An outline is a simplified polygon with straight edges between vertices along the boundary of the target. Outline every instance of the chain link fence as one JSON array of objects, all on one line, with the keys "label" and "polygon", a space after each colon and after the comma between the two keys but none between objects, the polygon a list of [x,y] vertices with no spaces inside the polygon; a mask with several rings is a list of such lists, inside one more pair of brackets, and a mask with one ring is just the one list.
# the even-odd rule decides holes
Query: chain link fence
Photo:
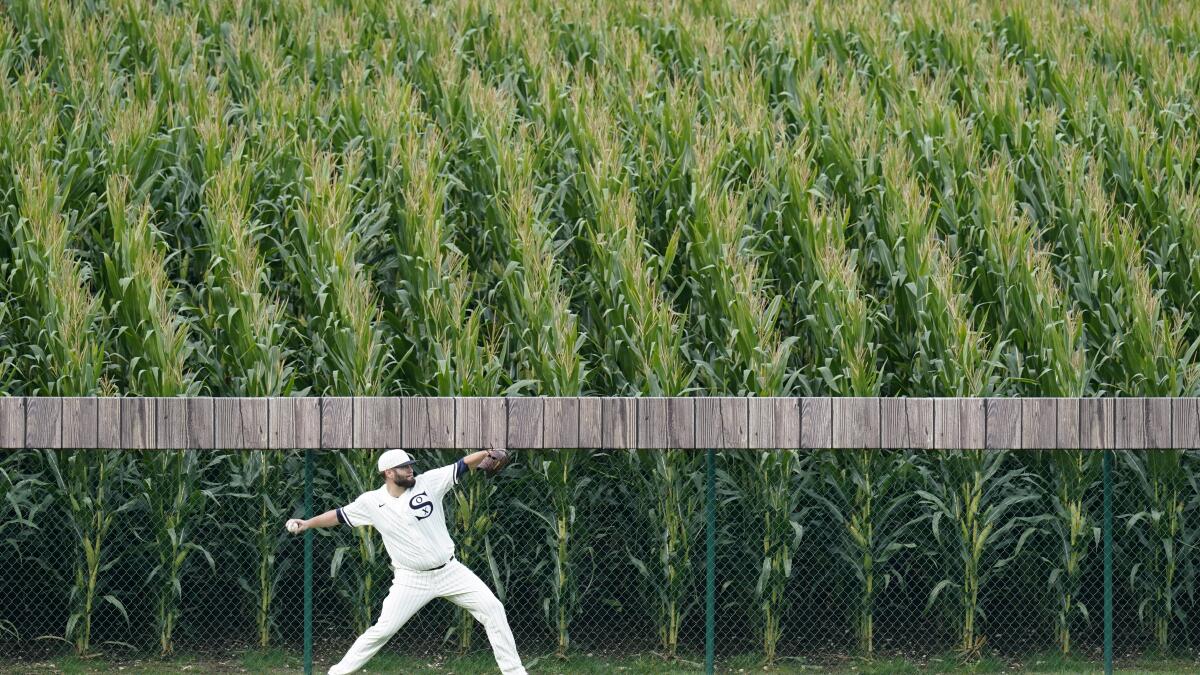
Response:
[{"label": "chain link fence", "polygon": [[[1062,653],[1099,660],[1104,642],[1103,453],[839,451],[713,452],[713,606],[707,610],[709,476],[703,451],[518,451],[515,463],[494,480],[472,474],[445,501],[458,556],[498,592],[525,660],[549,653],[658,654],[703,664],[710,618],[717,665],[801,657],[813,663],[867,653],[904,656]],[[180,653],[225,654],[273,648],[299,652],[304,646],[304,537],[285,534],[282,522],[304,510],[305,451],[171,453],[81,450],[9,452],[0,464],[0,659],[15,661],[97,651],[113,658]],[[1200,505],[1197,451],[1113,452],[1113,640],[1117,656],[1144,653],[1192,654],[1197,645],[1194,552]],[[339,527],[314,533],[312,632],[318,662],[333,662],[374,619],[391,582],[386,551],[372,530]],[[489,649],[482,628],[450,603],[433,601],[400,630],[387,649],[410,654],[455,654]],[[357,495],[352,478],[374,486],[375,477],[351,475],[375,453],[314,451],[313,514],[348,503]],[[414,451],[420,471],[453,461],[453,451]],[[186,496],[154,494],[166,486],[185,490]],[[168,481],[155,472],[175,468]]]}]

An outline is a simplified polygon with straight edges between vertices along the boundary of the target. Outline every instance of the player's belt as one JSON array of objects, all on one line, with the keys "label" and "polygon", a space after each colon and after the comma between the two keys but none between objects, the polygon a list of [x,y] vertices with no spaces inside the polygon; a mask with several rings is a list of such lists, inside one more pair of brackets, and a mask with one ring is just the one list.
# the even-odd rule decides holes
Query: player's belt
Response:
[{"label": "player's belt", "polygon": [[445,563],[436,567],[425,570],[423,571],[435,571],[444,568],[451,561],[455,559],[453,557],[450,559]]}]

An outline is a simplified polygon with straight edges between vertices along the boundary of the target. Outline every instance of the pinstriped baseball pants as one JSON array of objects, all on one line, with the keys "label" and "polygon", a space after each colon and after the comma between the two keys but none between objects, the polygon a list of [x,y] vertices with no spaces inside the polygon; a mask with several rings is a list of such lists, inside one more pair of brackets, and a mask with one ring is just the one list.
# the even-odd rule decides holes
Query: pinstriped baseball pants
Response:
[{"label": "pinstriped baseball pants", "polygon": [[328,671],[330,675],[341,675],[354,672],[366,664],[413,615],[435,597],[442,597],[467,610],[484,626],[497,663],[503,675],[525,675],[526,671],[521,663],[503,606],[486,584],[468,568],[454,558],[444,568],[426,572],[395,571],[394,580],[376,623],[357,638],[342,660]]}]

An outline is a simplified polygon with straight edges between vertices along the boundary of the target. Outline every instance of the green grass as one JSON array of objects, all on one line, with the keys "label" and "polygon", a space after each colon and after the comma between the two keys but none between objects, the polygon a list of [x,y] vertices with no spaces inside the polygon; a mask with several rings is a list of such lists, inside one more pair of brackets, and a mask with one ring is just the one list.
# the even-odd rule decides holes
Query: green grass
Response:
[{"label": "green grass", "polygon": [[241,664],[249,670],[256,672],[268,672],[280,670],[294,670],[303,666],[302,655],[287,652],[280,649],[271,649],[262,651],[248,652],[241,656]]},{"label": "green grass", "polygon": [[1026,670],[1030,672],[1043,673],[1088,672],[1095,667],[1095,664],[1076,656],[1066,656],[1056,652],[1051,652],[1044,654],[1036,655],[1027,659],[1025,663]]},{"label": "green grass", "polygon": [[[923,673],[967,674],[998,673],[1093,673],[1100,669],[1100,662],[1048,652],[1014,660],[986,657],[972,664],[963,664],[952,654],[917,661],[901,657],[851,658],[840,662],[819,664],[788,658],[782,659],[770,668],[763,667],[758,657],[751,655],[723,659],[716,669],[719,674],[762,673],[782,675],[796,673],[899,675]],[[189,655],[167,660],[151,659],[132,660],[84,659],[72,656],[32,662],[0,661],[0,673],[19,672],[69,673],[73,674],[119,672],[135,675],[152,675],[187,672],[208,673],[256,673],[277,674],[302,672],[303,661],[300,654],[275,649],[245,653],[224,658]],[[529,673],[584,675],[621,673],[661,675],[704,672],[702,655],[691,655],[670,663],[654,655],[610,656],[580,654],[563,659],[547,654],[540,657],[525,657]],[[437,655],[422,657],[379,654],[360,673],[400,673],[420,675],[491,675],[497,671],[491,652],[481,651],[464,656]],[[1179,658],[1145,656],[1117,662],[1114,672],[1130,675],[1161,675],[1195,672],[1196,663]],[[324,672],[339,655],[324,655],[316,658],[314,672]]]},{"label": "green grass", "polygon": [[[106,673],[116,671],[138,675],[153,675],[186,672],[223,673],[262,673],[275,674],[303,672],[302,655],[276,649],[262,652],[250,652],[227,658],[186,657],[167,660],[151,659],[128,660],[84,659],[72,656],[30,662],[0,661],[0,672]],[[641,673],[666,674],[703,672],[702,660],[695,665],[669,663],[653,656],[613,657],[573,656],[561,661],[551,654],[539,658],[527,658],[526,664],[530,673],[567,673],[585,675],[615,673]],[[496,664],[490,652],[479,652],[460,657],[436,655],[424,658],[381,653],[370,661],[361,673],[445,674],[450,675],[491,674],[496,671]],[[314,672],[323,672],[333,664],[338,654],[315,659]]]}]

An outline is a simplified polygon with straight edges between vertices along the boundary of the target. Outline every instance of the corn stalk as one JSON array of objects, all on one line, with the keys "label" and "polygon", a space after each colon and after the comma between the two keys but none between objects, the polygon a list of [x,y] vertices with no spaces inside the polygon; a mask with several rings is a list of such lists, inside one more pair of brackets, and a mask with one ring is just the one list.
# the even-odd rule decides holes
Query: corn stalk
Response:
[{"label": "corn stalk", "polygon": [[[378,87],[377,99],[365,107],[370,159],[378,171],[379,199],[394,203],[396,223],[387,233],[396,264],[376,266],[375,275],[394,280],[393,301],[383,315],[391,331],[392,352],[413,355],[403,360],[402,377],[420,395],[449,396],[485,396],[498,394],[501,386],[501,335],[487,334],[483,310],[473,300],[477,280],[453,242],[453,208],[448,200],[449,187],[447,159],[451,153],[440,132],[420,110],[420,99],[411,87],[389,78]],[[495,515],[491,503],[497,484],[471,473],[454,492],[454,523],[456,530],[456,555],[465,565],[490,569],[501,599],[506,591],[489,543]],[[459,653],[469,652],[477,622],[468,610],[457,609],[456,632]],[[453,454],[445,453],[444,461],[453,461]]]},{"label": "corn stalk", "polygon": [[[1077,311],[1066,308],[1067,300],[1055,281],[1047,252],[1038,246],[1032,223],[1017,211],[1012,180],[1000,164],[985,169],[979,177],[980,213],[988,239],[983,257],[990,273],[989,291],[996,290],[1001,321],[1026,359],[1038,393],[1045,396],[1084,396],[1094,376],[1084,348],[1081,320]],[[1060,449],[1050,453],[1048,496],[1054,515],[1044,523],[1055,541],[1057,558],[1046,560],[1050,565],[1049,583],[1057,595],[1055,629],[1060,653],[1072,653],[1072,625],[1077,617],[1088,622],[1091,613],[1081,599],[1084,565],[1091,548],[1099,542],[1100,530],[1093,515],[1100,462],[1096,452]]]},{"label": "corn stalk", "polygon": [[[785,271],[780,280],[793,292],[793,306],[811,352],[812,388],[815,395],[878,396],[882,371],[876,334],[881,318],[862,287],[853,252],[847,250],[844,234],[847,216],[844,211],[832,210],[810,202],[811,178],[804,167],[807,151],[802,140],[788,164],[782,181],[788,202],[781,206],[775,268]],[[894,553],[912,546],[904,542],[902,525],[896,519],[909,498],[897,489],[908,475],[902,456],[875,450],[824,453],[819,461],[818,479],[805,488],[838,535],[831,547],[836,558],[848,567],[856,586],[853,619],[859,652],[870,655],[874,650],[875,596],[893,580],[888,565]]]},{"label": "corn stalk", "polygon": [[[1194,157],[1194,143],[1159,147],[1150,136],[1150,124],[1119,97],[1111,100],[1117,110],[1093,110],[1092,101],[1075,90],[1075,78],[1087,77],[1101,87],[1109,80],[1085,65],[1055,33],[1044,33],[1021,13],[1013,13],[1000,22],[999,33],[1019,48],[1014,53],[1036,77],[1040,92],[1053,92],[1060,108],[1042,114],[1034,158],[1062,181],[1057,184],[1038,183],[1043,210],[1057,227],[1048,232],[1064,249],[1064,272],[1072,279],[1083,310],[1088,341],[1111,347],[1102,373],[1105,385],[1128,395],[1172,396],[1193,389],[1196,378],[1194,323],[1186,312],[1167,318],[1162,303],[1190,306],[1195,289],[1180,289],[1178,279],[1190,278],[1193,238],[1185,236],[1175,243],[1161,243],[1159,223],[1169,226],[1188,208],[1188,197],[1169,185],[1179,179],[1177,152]],[[1186,564],[1191,548],[1179,545],[1192,539],[1182,514],[1192,500],[1186,496],[1180,451],[1164,450],[1125,456],[1129,483],[1143,498],[1142,508],[1121,516],[1143,546],[1140,560],[1131,567],[1130,582],[1139,599],[1139,617],[1150,626],[1158,650],[1168,649],[1170,626],[1179,611],[1175,598],[1181,581],[1190,588],[1190,578],[1178,579],[1175,572]],[[1132,203],[1130,217],[1115,213],[1105,187],[1122,203]],[[1085,146],[1062,144],[1060,133]],[[1096,271],[1105,269],[1106,283],[1097,283]],[[1147,238],[1137,231],[1136,222],[1149,229]],[[1145,252],[1142,241],[1148,239],[1151,254]],[[1049,61],[1038,57],[1045,54],[1057,57]]]},{"label": "corn stalk", "polygon": [[[935,540],[943,549],[949,572],[930,592],[929,607],[948,589],[953,589],[958,617],[959,650],[966,657],[977,658],[985,642],[979,623],[986,618],[980,606],[980,594],[994,575],[1020,554],[1026,540],[1037,532],[1038,519],[1024,515],[1025,507],[1039,498],[1035,476],[1024,466],[1007,467],[1008,454],[973,450],[954,450],[919,468],[925,485],[915,492],[924,513],[915,522],[928,522]],[[905,106],[900,107],[916,172],[924,181],[923,188],[938,197],[942,206],[936,212],[937,231],[957,244],[963,254],[976,256],[981,241],[986,241],[987,226],[962,213],[959,198],[972,192],[958,187],[972,175],[967,169],[977,154],[974,139],[963,132],[961,123],[952,112]],[[978,297],[984,269],[972,265],[964,275],[971,285],[960,290],[954,263],[939,261],[936,326],[947,354],[934,395],[982,396],[1011,386],[1015,370],[1010,364],[1006,378],[994,376],[1008,341],[1000,338],[990,348],[974,326],[988,323],[989,314],[980,317],[966,311],[973,301],[968,294]],[[906,184],[896,174],[906,174],[904,159],[896,154],[885,160],[885,174],[890,174],[895,197],[915,197],[917,188]],[[917,213],[916,222],[926,219]]]},{"label": "corn stalk", "polygon": [[[705,389],[710,393],[780,396],[791,390],[786,368],[796,337],[781,338],[779,320],[785,297],[770,294],[748,228],[755,188],[763,182],[763,162],[775,134],[766,119],[762,93],[745,73],[726,73],[714,84],[711,117],[696,137],[687,130],[675,142],[693,148],[694,164],[690,166],[690,192],[683,236],[688,309],[697,333],[696,344],[705,346],[693,355]],[[735,453],[731,468],[720,472],[722,499],[727,504],[739,504],[762,519],[751,528],[755,548],[749,554],[760,573],[753,591],[756,625],[766,664],[774,662],[787,608],[787,587],[793,558],[802,535],[796,483],[804,472],[804,464],[793,450]],[[670,102],[676,119],[689,119],[696,114],[697,101],[684,93]]]},{"label": "corn stalk", "polygon": [[[264,397],[288,395],[292,391],[296,375],[286,341],[284,311],[278,294],[269,295],[270,276],[257,246],[265,227],[251,217],[252,182],[243,139],[229,139],[220,124],[225,106],[215,106],[210,117],[198,124],[203,175],[207,176],[201,213],[209,254],[205,280],[196,302],[205,309],[197,328],[205,344],[211,346],[209,387],[236,396]],[[299,473],[282,451],[256,451],[231,454],[229,485],[233,496],[251,508],[255,516],[248,528],[238,527],[238,536],[246,538],[252,555],[239,581],[253,605],[258,647],[267,648],[272,643],[273,603],[282,571],[277,564],[277,553],[286,536],[277,525],[290,511],[291,497],[299,486]]]},{"label": "corn stalk", "polygon": [[[942,334],[932,328],[942,298],[932,273],[941,261],[928,237],[928,221],[921,202],[886,199],[898,188],[881,183],[867,148],[877,144],[882,131],[856,81],[841,78],[830,69],[823,71],[824,87],[811,80],[794,113],[808,118],[813,142],[805,131],[779,156],[787,158],[779,184],[784,196],[774,228],[771,267],[779,271],[781,283],[792,290],[792,312],[812,354],[805,359],[811,390],[819,395],[876,396],[882,392],[886,354],[906,391],[920,391],[922,383],[914,378],[938,378],[945,345],[935,342]],[[900,488],[908,477],[910,463],[901,455],[872,450],[826,453],[820,464],[820,479],[807,489],[838,536],[830,545],[833,555],[848,568],[855,584],[852,617],[860,654],[873,654],[876,597],[894,578],[888,564],[896,553],[910,547],[900,516],[912,497]],[[873,295],[893,299],[893,315],[871,300]],[[841,43],[842,37],[832,33],[825,38]],[[872,294],[868,284],[877,284],[881,290]],[[813,176],[814,164],[822,174]]]},{"label": "corn stalk", "polygon": [[[1157,85],[1133,72],[1082,58],[1076,44],[1054,27],[1065,27],[1077,20],[1092,29],[1093,48],[1103,53],[1114,48],[1113,42],[1139,22],[1136,16],[1127,16],[1129,7],[1116,8],[1124,22],[1091,10],[1073,18],[1054,8],[1034,7],[1005,16],[999,23],[998,33],[1014,45],[1013,58],[1031,74],[1038,96],[1035,100],[1059,111],[1059,127],[1064,142],[1076,145],[1089,153],[1112,209],[1138,227],[1145,243],[1147,272],[1154,287],[1160,290],[1165,309],[1187,314],[1187,340],[1200,338],[1189,311],[1196,298],[1195,280],[1199,238],[1180,223],[1193,206],[1185,168],[1195,164],[1198,144],[1193,134],[1178,134],[1169,112],[1161,118],[1168,124],[1163,132],[1151,116],[1160,110],[1147,104]],[[1076,83],[1089,81],[1092,94],[1085,96]]]},{"label": "corn stalk", "polygon": [[[685,362],[680,319],[660,290],[677,248],[672,244],[664,256],[649,253],[630,189],[634,179],[621,164],[621,141],[616,135],[615,123],[599,103],[586,94],[592,88],[583,86],[567,121],[576,147],[581,149],[581,170],[577,179],[585,239],[589,245],[590,276],[586,297],[590,298],[588,336],[594,341],[601,368],[614,382],[614,389],[652,396],[682,396],[696,374]],[[699,603],[694,588],[692,533],[700,531],[703,508],[702,478],[699,454],[684,450],[627,453],[627,475],[633,477],[636,502],[646,505],[647,525],[659,530],[652,551],[630,550],[630,560],[655,594],[659,645],[665,658],[677,659],[682,624]]]},{"label": "corn stalk", "polygon": [[[289,246],[294,255],[286,259],[291,278],[295,279],[307,313],[301,328],[313,359],[308,365],[316,388],[326,395],[381,396],[395,367],[386,351],[382,331],[382,313],[367,273],[355,259],[362,244],[357,228],[353,185],[359,171],[360,155],[351,152],[339,157],[310,146],[300,150],[304,180],[291,208],[292,227]],[[377,574],[383,560],[377,534],[370,528],[354,528],[352,546],[338,546],[331,564],[330,576],[340,582],[339,590],[350,606],[354,628],[362,633],[371,625]],[[343,499],[347,500],[378,486],[374,452],[355,450],[338,454],[336,468]],[[354,556],[356,564],[343,573],[343,561],[348,552]]]},{"label": "corn stalk", "polygon": [[[32,556],[27,557],[25,547],[42,534],[43,513],[52,507],[44,477],[36,468],[31,470],[24,458],[17,453],[9,453],[0,458],[0,548],[3,552],[0,558],[13,569],[18,569],[25,563],[32,562]],[[18,642],[23,639],[19,624],[10,619],[8,603],[0,611],[0,634]]]},{"label": "corn stalk", "polygon": [[[1051,396],[1084,396],[1095,375],[1083,339],[1081,317],[1055,279],[1051,252],[1041,247],[1033,222],[1018,211],[1015,200],[1018,194],[1008,170],[1014,160],[1007,152],[1029,140],[1020,103],[1023,79],[1016,73],[1006,71],[987,51],[971,52],[967,46],[971,40],[957,28],[935,33],[925,21],[916,19],[909,48],[931,61],[946,79],[928,89],[918,88],[919,98],[903,102],[908,118],[919,117],[918,109],[932,99],[950,104],[955,96],[968,102],[980,118],[980,141],[1000,153],[1003,161],[981,167],[977,145],[969,144],[961,171],[974,177],[963,199],[953,200],[956,217],[973,223],[966,239],[980,272],[976,285],[981,297],[995,299],[995,311],[989,313],[999,331],[1008,336],[1026,374],[1029,394]],[[1055,631],[1061,653],[1071,653],[1071,626],[1077,616],[1088,621],[1089,611],[1079,598],[1084,562],[1099,533],[1090,511],[1099,467],[1098,455],[1074,450],[1055,450],[1048,464],[1034,463],[1046,470],[1049,479],[1045,495],[1054,515],[1042,522],[1056,542],[1057,558],[1044,558],[1050,566],[1049,582],[1056,594]],[[921,45],[939,45],[934,55],[919,52]]]},{"label": "corn stalk", "polygon": [[[17,169],[20,208],[18,220],[9,235],[16,261],[20,262],[13,280],[21,286],[26,320],[20,323],[38,330],[28,338],[39,348],[31,351],[32,367],[25,372],[43,395],[77,396],[112,395],[111,387],[100,379],[106,357],[100,301],[88,289],[90,269],[80,264],[68,247],[73,236],[62,212],[64,197],[59,178],[41,148],[34,147],[24,166]],[[46,450],[44,460],[51,474],[54,499],[66,509],[77,546],[73,559],[71,609],[63,636],[81,657],[92,652],[92,623],[96,605],[103,601],[116,609],[129,622],[123,603],[114,595],[101,592],[100,573],[116,564],[104,547],[115,517],[137,505],[133,501],[120,502],[120,492],[131,468],[126,453],[99,450],[62,452]]]},{"label": "corn stalk", "polygon": [[[195,396],[200,386],[185,365],[192,348],[188,327],[178,312],[178,295],[165,274],[162,246],[147,205],[135,206],[128,203],[129,182],[120,176],[110,177],[106,197],[114,247],[104,255],[104,280],[120,331],[117,342],[124,362],[131,393],[141,396]],[[158,562],[148,578],[153,588],[160,653],[167,656],[174,652],[174,635],[181,609],[182,591],[181,580],[191,553],[199,553],[213,566],[212,555],[192,539],[208,502],[214,495],[200,486],[203,472],[222,460],[215,459],[205,464],[196,450],[172,451],[155,449],[142,457],[137,482],[141,506],[147,510],[153,528],[150,543]]]},{"label": "corn stalk", "polygon": [[1147,450],[1144,457],[1132,452],[1120,452],[1128,477],[1116,487],[1135,494],[1143,500],[1142,509],[1118,515],[1140,550],[1135,563],[1130,567],[1128,581],[1138,600],[1136,616],[1150,628],[1155,647],[1161,654],[1169,651],[1172,626],[1188,620],[1182,601],[1184,595],[1194,595],[1194,550],[1197,545],[1197,530],[1189,524],[1200,504],[1200,493],[1197,489],[1195,469],[1182,452],[1170,450]]},{"label": "corn stalk", "polygon": [[[495,248],[494,269],[499,282],[495,291],[498,315],[505,321],[517,374],[534,385],[540,394],[555,396],[580,395],[587,367],[579,352],[583,342],[576,315],[570,311],[563,273],[555,257],[557,246],[543,212],[542,200],[533,183],[536,139],[526,127],[517,125],[512,101],[502,92],[488,88],[473,74],[464,84],[479,140],[471,152],[479,153],[477,161],[492,166],[494,182],[480,187],[492,193],[479,227]],[[529,463],[544,486],[546,507],[516,502],[542,525],[549,554],[549,596],[545,605],[546,617],[556,634],[556,655],[564,658],[570,646],[570,628],[579,607],[579,579],[574,573],[590,553],[589,533],[579,516],[597,496],[582,473],[588,454],[578,449],[555,450]]]}]

